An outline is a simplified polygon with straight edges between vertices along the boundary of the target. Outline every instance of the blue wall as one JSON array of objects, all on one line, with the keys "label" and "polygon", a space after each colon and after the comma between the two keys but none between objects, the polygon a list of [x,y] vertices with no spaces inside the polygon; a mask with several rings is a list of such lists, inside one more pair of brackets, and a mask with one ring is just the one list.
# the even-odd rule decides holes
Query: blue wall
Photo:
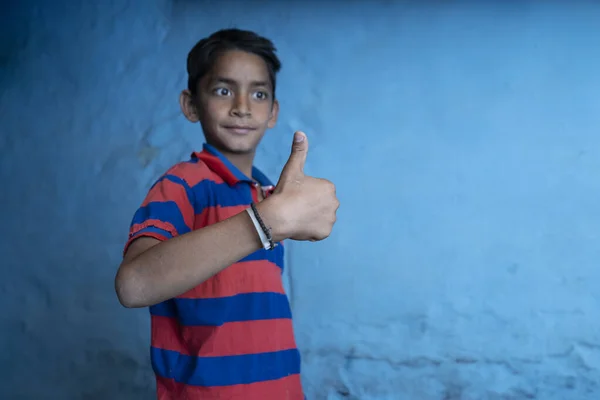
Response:
[{"label": "blue wall", "polygon": [[185,56],[197,39],[219,28],[233,25],[257,30],[277,42],[284,65],[280,80],[281,121],[264,142],[257,163],[275,179],[287,157],[292,131],[303,128],[310,135],[311,145],[306,172],[334,180],[342,204],[333,237],[319,244],[291,244],[287,281],[296,319],[297,337],[304,356],[304,381],[310,399],[518,399],[571,400],[600,398],[600,177],[600,5],[589,2],[413,2],[353,2],[342,10],[338,1],[310,7],[302,2],[116,1],[28,1],[2,6],[0,61],[1,163],[2,292],[0,381],[5,399],[152,399],[153,382],[148,359],[149,323],[147,311],[121,309],[113,292],[113,280],[132,215],[154,178],[203,142],[199,127],[186,122],[178,109],[178,93],[185,85]]}]

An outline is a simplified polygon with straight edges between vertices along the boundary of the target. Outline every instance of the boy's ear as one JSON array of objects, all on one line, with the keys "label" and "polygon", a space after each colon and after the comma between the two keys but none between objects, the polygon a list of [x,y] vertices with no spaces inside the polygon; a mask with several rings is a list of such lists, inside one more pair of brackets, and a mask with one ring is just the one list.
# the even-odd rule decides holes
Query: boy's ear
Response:
[{"label": "boy's ear", "polygon": [[267,125],[269,129],[273,128],[275,126],[278,119],[279,109],[279,102],[275,99],[272,106],[271,115]]},{"label": "boy's ear", "polygon": [[195,123],[199,121],[199,117],[198,110],[195,103],[194,98],[191,92],[187,88],[181,92],[179,101],[180,105],[182,111],[185,116],[190,122]]}]

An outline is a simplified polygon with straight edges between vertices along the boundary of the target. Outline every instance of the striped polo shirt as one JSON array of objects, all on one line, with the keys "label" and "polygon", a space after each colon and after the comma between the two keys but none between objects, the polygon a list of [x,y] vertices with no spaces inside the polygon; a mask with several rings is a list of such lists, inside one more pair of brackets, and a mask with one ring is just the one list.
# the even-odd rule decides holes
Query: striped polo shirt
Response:
[{"label": "striped polo shirt", "polygon": [[[284,246],[282,242],[273,251],[260,250],[240,260],[188,292],[159,304],[150,307],[151,323],[151,361],[156,377],[158,399],[171,400],[195,399],[294,400],[304,399],[300,378],[300,355],[295,342],[289,302],[283,288]],[[259,169],[253,168],[253,176],[257,183],[246,176],[213,147],[205,144],[202,152],[193,153],[190,160],[176,164],[157,180],[133,218],[125,251],[132,241],[143,236],[152,237],[162,241],[219,222],[244,211],[252,201],[258,201],[258,191],[262,188],[266,197],[273,191],[273,185]]]}]

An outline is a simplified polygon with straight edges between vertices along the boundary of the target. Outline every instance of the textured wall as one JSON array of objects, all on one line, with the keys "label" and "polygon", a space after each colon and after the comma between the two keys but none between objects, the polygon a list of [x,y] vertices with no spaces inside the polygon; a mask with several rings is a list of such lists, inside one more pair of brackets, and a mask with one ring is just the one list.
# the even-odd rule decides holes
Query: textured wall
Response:
[{"label": "textured wall", "polygon": [[335,180],[342,205],[334,235],[324,243],[291,245],[288,286],[295,313],[298,339],[304,355],[304,380],[310,399],[521,399],[572,400],[600,398],[600,297],[598,293],[600,248],[600,132],[600,4],[536,2],[413,2],[353,2],[342,10],[337,2],[308,7],[305,2],[117,1],[25,1],[2,5],[0,56],[0,130],[2,253],[1,381],[5,399],[152,399],[153,384],[148,362],[148,311],[120,309],[113,291],[113,279],[132,214],[155,177],[203,142],[199,129],[180,116],[176,97],[185,84],[185,56],[193,42],[216,29],[232,25],[256,29],[276,40],[284,64],[280,86],[282,121],[266,138],[257,161],[274,179],[285,162],[293,129],[307,130],[312,143],[306,172]]}]

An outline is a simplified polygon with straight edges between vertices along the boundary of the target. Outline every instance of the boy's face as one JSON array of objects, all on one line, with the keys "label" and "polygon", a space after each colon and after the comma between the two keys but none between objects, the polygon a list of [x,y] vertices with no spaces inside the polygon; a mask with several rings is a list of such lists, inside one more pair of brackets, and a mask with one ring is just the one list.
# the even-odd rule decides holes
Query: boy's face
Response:
[{"label": "boy's face", "polygon": [[227,154],[253,154],[267,128],[273,128],[277,120],[279,105],[273,98],[273,91],[266,64],[259,56],[246,52],[233,50],[226,52],[219,56],[212,68],[198,83],[196,96],[192,96],[187,90],[182,93],[181,104],[183,112],[190,121],[201,123],[207,142]]}]

